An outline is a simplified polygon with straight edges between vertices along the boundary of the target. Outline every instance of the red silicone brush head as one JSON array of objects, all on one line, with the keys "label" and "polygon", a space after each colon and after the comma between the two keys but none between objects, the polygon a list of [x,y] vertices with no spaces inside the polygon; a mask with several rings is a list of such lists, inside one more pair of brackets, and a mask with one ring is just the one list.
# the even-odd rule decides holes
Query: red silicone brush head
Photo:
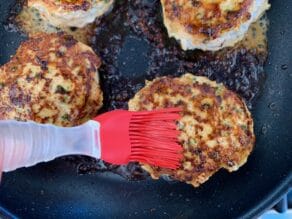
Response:
[{"label": "red silicone brush head", "polygon": [[166,109],[151,111],[133,112],[121,110],[118,110],[103,114],[95,119],[97,121],[101,124],[100,136],[101,146],[101,159],[114,164],[125,164],[129,162],[140,162],[165,168],[175,169],[180,166],[180,161],[182,157],[182,148],[178,143],[178,138],[179,132],[176,128],[175,122],[180,118],[179,114],[180,110],[175,108],[176,109]]}]

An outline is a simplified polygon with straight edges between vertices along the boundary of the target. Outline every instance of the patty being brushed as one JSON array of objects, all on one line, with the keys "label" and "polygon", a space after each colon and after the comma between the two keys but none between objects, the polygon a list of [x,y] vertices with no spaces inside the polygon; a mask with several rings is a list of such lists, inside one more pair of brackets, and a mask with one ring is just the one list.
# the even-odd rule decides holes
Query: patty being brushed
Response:
[{"label": "patty being brushed", "polygon": [[226,169],[231,172],[236,170],[245,163],[254,146],[255,138],[253,128],[253,121],[251,115],[242,99],[235,93],[227,89],[222,85],[203,77],[195,76],[190,74],[186,74],[179,78],[162,77],[147,83],[145,87],[139,91],[129,103],[129,109],[137,111],[142,110],[148,110],[171,107],[178,107],[182,108],[182,118],[177,122],[177,127],[181,132],[178,140],[184,149],[184,157],[181,167],[175,171],[147,165],[142,166],[155,180],[162,175],[168,175],[175,179],[191,184],[196,187],[208,180],[215,172],[222,168]]}]

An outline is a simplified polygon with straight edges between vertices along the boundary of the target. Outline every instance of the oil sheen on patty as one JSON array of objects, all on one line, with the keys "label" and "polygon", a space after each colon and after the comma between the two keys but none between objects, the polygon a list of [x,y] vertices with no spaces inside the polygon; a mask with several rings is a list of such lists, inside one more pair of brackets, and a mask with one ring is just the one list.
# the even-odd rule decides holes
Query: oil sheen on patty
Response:
[{"label": "oil sheen on patty", "polygon": [[180,42],[181,46],[184,50],[194,49],[209,50],[214,51],[226,47],[232,46],[239,41],[242,40],[250,25],[258,19],[270,6],[267,0],[185,0],[160,0],[163,8],[163,15],[164,23],[168,31],[169,36],[175,38]]},{"label": "oil sheen on patty", "polygon": [[101,64],[100,60],[96,55],[91,48],[75,40],[72,36],[61,33],[55,34],[37,34],[21,44],[17,51],[15,56],[7,63],[0,68],[0,119],[13,119],[25,121],[30,120],[42,123],[50,123],[62,126],[72,126],[80,124],[96,116],[97,112],[102,105],[103,97],[100,87],[98,70]]},{"label": "oil sheen on patty", "polygon": [[99,17],[107,12],[111,9],[113,4],[113,0],[52,0],[28,0],[28,6],[33,7],[39,10],[42,17],[46,19],[53,25],[59,27],[76,27],[80,28],[85,26],[87,24],[91,23],[98,17]]},{"label": "oil sheen on patty", "polygon": [[182,110],[182,117],[177,123],[177,127],[181,132],[178,140],[183,147],[183,152],[184,156],[181,166],[176,170],[165,169],[142,164],[143,168],[150,173],[152,178],[157,179],[163,175],[167,175],[174,179],[191,184],[196,187],[208,180],[214,173],[223,168],[229,171],[235,171],[245,163],[254,146],[255,138],[253,128],[253,121],[251,115],[244,102],[238,95],[224,87],[224,85],[211,81],[205,77],[195,76],[190,74],[186,74],[178,78],[164,77],[158,78],[151,82],[147,82],[146,86],[137,93],[134,98],[129,101],[129,109],[134,111],[155,109],[173,107],[180,107]]}]

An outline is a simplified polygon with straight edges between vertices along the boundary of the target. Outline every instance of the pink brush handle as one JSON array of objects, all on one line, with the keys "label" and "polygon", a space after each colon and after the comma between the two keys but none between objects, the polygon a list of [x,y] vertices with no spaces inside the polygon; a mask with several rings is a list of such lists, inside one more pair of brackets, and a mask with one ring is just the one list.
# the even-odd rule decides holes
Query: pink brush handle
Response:
[{"label": "pink brush handle", "polygon": [[0,176],[2,171],[6,172],[14,170],[18,168],[32,166],[40,162],[49,161],[61,156],[70,155],[88,155],[96,158],[100,158],[101,151],[99,139],[99,132],[100,126],[98,122],[94,121],[90,121],[80,126],[70,128],[66,128],[50,125],[45,125],[32,122],[19,122],[12,120],[8,120],[4,121],[0,121]]}]

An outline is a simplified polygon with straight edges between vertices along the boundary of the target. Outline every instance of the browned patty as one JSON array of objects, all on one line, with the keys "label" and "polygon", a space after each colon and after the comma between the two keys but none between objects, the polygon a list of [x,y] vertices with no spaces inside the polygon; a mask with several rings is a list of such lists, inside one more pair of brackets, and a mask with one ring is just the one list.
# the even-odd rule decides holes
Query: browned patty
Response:
[{"label": "browned patty", "polygon": [[194,76],[190,74],[186,74],[179,78],[162,77],[147,83],[145,87],[137,93],[133,99],[129,101],[129,109],[137,111],[171,107],[182,107],[182,118],[178,121],[177,126],[181,133],[179,137],[179,141],[184,149],[184,157],[180,168],[174,171],[169,169],[164,169],[143,164],[143,168],[149,172],[154,179],[156,179],[165,174],[170,176],[175,179],[191,184],[196,187],[206,181],[216,172],[220,169],[224,168],[230,171],[235,171],[246,162],[248,156],[253,148],[255,140],[253,129],[253,120],[245,104],[238,95],[227,89],[222,85],[203,77]]},{"label": "browned patty", "polygon": [[243,39],[244,36],[252,22],[255,22],[269,7],[268,0],[185,0],[161,0],[163,11],[163,17],[166,28],[170,37],[175,37],[180,43],[184,50],[191,49],[209,50],[213,51],[221,49],[225,47],[233,46],[237,42]]},{"label": "browned patty", "polygon": [[209,37],[216,38],[220,33],[237,26],[250,18],[249,8],[253,1],[254,0],[234,0],[232,4],[229,2],[228,6],[222,7],[222,3],[227,2],[228,4],[228,0],[200,0],[196,1],[192,0],[184,0],[180,1],[174,0],[162,0],[162,4],[164,5],[165,16],[169,19],[177,22],[184,26],[187,31],[192,34],[199,34],[206,35]]},{"label": "browned patty", "polygon": [[70,126],[77,125],[95,116],[98,110],[102,106],[103,96],[100,88],[98,70],[101,64],[100,60],[95,54],[91,48],[75,40],[72,36],[61,33],[57,34],[39,34],[22,43],[15,55],[9,62],[0,68],[0,119],[7,119],[30,120],[42,123],[51,123],[62,126]]},{"label": "browned patty", "polygon": [[88,24],[93,22],[96,18],[101,16],[107,12],[111,9],[113,4],[113,0],[57,0],[59,1],[53,0],[28,0],[27,4],[29,8],[30,7],[36,8],[39,12],[42,18],[47,21],[52,25],[60,28],[69,27],[76,27],[80,28],[84,27]]},{"label": "browned patty", "polygon": [[[47,5],[45,6],[49,8],[52,10],[57,10],[58,8],[62,8],[63,10],[70,11],[83,10],[85,11],[92,7],[92,0],[42,0],[42,4]],[[34,4],[35,2],[39,2],[39,0],[28,0],[29,4]]]}]

